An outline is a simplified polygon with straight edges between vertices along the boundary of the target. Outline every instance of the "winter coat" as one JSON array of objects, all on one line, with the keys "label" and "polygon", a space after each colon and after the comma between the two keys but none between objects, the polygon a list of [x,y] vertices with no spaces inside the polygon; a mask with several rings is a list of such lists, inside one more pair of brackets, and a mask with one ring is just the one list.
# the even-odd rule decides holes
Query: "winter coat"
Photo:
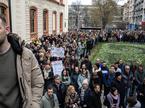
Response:
[{"label": "winter coat", "polygon": [[90,96],[92,96],[92,92],[90,88],[89,87],[86,91],[85,89],[84,96],[84,100],[82,100],[82,95],[81,97],[82,89],[84,88],[81,88],[78,93],[80,98],[80,103],[82,108],[91,108]]},{"label": "winter coat", "polygon": [[78,86],[79,88],[77,81],[78,81],[79,73],[77,74],[78,73],[73,73],[71,76],[71,84],[76,88],[74,89],[78,90]]},{"label": "winter coat", "polygon": [[91,104],[90,103],[91,107],[89,108],[102,108],[101,97],[101,93],[97,93],[93,92],[92,95],[91,97],[90,95],[90,102]]},{"label": "winter coat", "polygon": [[109,74],[109,69],[106,67],[102,67],[101,72],[102,70],[102,81],[104,85],[106,83],[106,79]]},{"label": "winter coat", "polygon": [[125,94],[126,90],[125,88],[125,84],[123,80],[122,81],[118,81],[116,78],[112,83],[112,87],[118,88],[117,89],[120,95],[120,105],[124,105]]},{"label": "winter coat", "polygon": [[52,80],[54,76],[53,70],[51,69],[47,70],[45,69],[43,70],[44,74],[44,79]]},{"label": "winter coat", "polygon": [[143,82],[144,77],[145,79],[145,72],[144,71],[142,72],[137,71],[135,74],[135,78],[138,84],[142,84]]},{"label": "winter coat", "polygon": [[130,71],[129,75],[128,75],[124,73],[122,76],[122,78],[125,84],[126,89],[127,89],[131,88],[133,81],[133,75]]},{"label": "winter coat", "polygon": [[33,53],[28,49],[24,47],[20,39],[17,35],[17,34],[10,33],[7,37],[10,44],[16,54],[16,66],[18,78],[19,88],[20,86],[20,91],[22,98],[22,103],[23,101],[22,108],[40,108],[40,103],[42,96],[43,92],[43,88],[44,82],[43,78],[38,62],[35,57]]},{"label": "winter coat", "polygon": [[[140,84],[137,90],[138,96],[137,96],[139,101],[142,103],[145,103],[145,84],[141,84],[141,86]],[[139,95],[142,94],[144,95]]]},{"label": "winter coat", "polygon": [[88,79],[88,82],[90,82],[90,74],[88,72],[88,77],[85,76],[81,74],[78,76],[77,84],[78,83],[80,89],[82,86],[82,84],[85,79]]},{"label": "winter coat", "polygon": [[78,94],[76,93],[73,94],[75,95],[67,94],[65,98],[65,103],[66,107],[64,108],[79,108],[80,106],[80,99]]},{"label": "winter coat", "polygon": [[[49,97],[47,93],[47,91],[43,97],[42,96],[41,108],[55,108],[59,108],[59,104],[58,99],[56,95],[57,94],[53,94],[52,98]],[[53,106],[54,106],[55,107],[53,107]]]},{"label": "winter coat", "polygon": [[61,84],[57,86],[56,84],[51,85],[53,86],[53,88],[54,92],[57,96],[59,103],[60,107],[64,107],[64,104],[66,92],[66,87],[62,82]]},{"label": "winter coat", "polygon": [[120,102],[120,95],[114,96],[110,93],[107,95],[107,99],[109,102],[109,106],[110,104],[109,108],[119,108]]},{"label": "winter coat", "polygon": [[65,76],[67,77],[63,76],[60,78],[62,79],[62,83],[66,85],[67,87],[71,82],[70,76]]}]

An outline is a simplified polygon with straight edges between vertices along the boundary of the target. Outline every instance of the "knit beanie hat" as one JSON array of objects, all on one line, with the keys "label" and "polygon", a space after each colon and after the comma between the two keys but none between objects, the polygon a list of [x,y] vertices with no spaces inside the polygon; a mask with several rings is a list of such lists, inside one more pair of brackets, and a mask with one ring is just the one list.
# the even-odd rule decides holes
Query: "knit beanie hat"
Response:
[{"label": "knit beanie hat", "polygon": [[115,74],[115,78],[116,78],[122,74],[120,72],[116,72]]},{"label": "knit beanie hat", "polygon": [[89,79],[84,79],[86,80],[83,80],[82,84],[86,84],[89,85],[88,80]]}]

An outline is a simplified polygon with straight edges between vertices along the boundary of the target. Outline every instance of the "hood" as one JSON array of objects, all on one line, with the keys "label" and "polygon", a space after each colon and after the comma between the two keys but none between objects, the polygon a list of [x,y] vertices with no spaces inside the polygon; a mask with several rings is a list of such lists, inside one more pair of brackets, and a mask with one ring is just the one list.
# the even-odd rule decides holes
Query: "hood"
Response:
[{"label": "hood", "polygon": [[22,55],[23,49],[22,47],[24,46],[24,40],[23,43],[21,39],[17,34],[13,33],[9,33],[7,36],[8,42],[10,43],[12,48],[16,54],[21,55]]}]

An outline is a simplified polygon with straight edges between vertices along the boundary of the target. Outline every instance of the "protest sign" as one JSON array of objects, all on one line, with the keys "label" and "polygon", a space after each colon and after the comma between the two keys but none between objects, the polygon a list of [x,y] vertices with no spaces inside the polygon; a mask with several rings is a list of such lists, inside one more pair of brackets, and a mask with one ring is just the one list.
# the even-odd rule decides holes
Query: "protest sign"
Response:
[{"label": "protest sign", "polygon": [[51,57],[59,57],[64,58],[64,48],[60,47],[61,48],[53,47],[51,49]]},{"label": "protest sign", "polygon": [[62,61],[54,61],[50,64],[52,64],[52,68],[53,68],[54,75],[59,74],[57,75],[61,75],[62,70],[63,72],[64,67]]}]

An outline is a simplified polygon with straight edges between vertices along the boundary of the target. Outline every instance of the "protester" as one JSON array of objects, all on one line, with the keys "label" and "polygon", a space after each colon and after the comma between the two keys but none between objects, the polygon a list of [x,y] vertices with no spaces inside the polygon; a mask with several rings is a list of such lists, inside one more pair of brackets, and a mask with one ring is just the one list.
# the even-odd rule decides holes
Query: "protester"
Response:
[{"label": "protester", "polygon": [[138,69],[135,75],[136,80],[138,84],[138,85],[142,84],[145,77],[145,72],[142,65],[139,65]]},{"label": "protester", "polygon": [[102,90],[102,73],[100,72],[93,72],[91,78],[90,82],[90,86],[91,90],[94,90],[94,86],[97,84],[99,84],[101,87]]},{"label": "protester", "polygon": [[[143,66],[142,67],[137,65],[136,61],[130,65],[125,65],[126,63],[121,59],[123,58],[119,58],[118,57],[119,61],[114,61],[114,65],[111,65],[110,70],[107,66],[105,59],[102,61],[101,59],[97,58],[95,64],[93,64],[93,62],[89,60],[89,55],[91,54],[91,50],[94,46],[96,44],[99,42],[110,42],[108,41],[117,42],[123,41],[128,42],[133,42],[141,43],[145,42],[145,40],[143,40],[144,33],[140,31],[129,31],[113,30],[110,32],[105,31],[101,30],[103,31],[90,31],[88,32],[76,31],[59,34],[53,34],[49,36],[45,35],[44,35],[38,39],[33,40],[33,41],[26,45],[35,55],[41,68],[45,81],[45,90],[47,86],[47,85],[52,84],[53,86],[54,90],[54,91],[57,95],[59,102],[61,108],[64,107],[64,100],[66,92],[66,88],[71,85],[75,87],[76,91],[80,95],[80,90],[83,86],[83,80],[87,79],[88,81],[88,88],[94,91],[94,86],[97,85],[95,84],[100,85],[101,90],[104,90],[104,96],[106,97],[110,91],[111,86],[112,87],[116,87],[120,95],[120,107],[126,108],[127,102],[127,97],[131,95],[135,95],[137,91],[136,92],[136,88],[140,87],[137,85],[142,82],[143,82],[144,74],[143,75],[144,71]],[[62,61],[63,69],[61,69],[65,71],[60,72],[59,75],[61,75],[58,81],[55,75],[54,79],[54,83],[53,84],[52,83],[53,77],[52,73],[57,73],[54,67],[53,63],[58,62],[58,61]],[[60,48],[62,52],[56,55],[51,53],[53,48]],[[88,106],[92,103],[88,101]],[[58,53],[58,50],[56,50],[56,53]],[[51,70],[53,72],[48,72]]]},{"label": "protester", "polygon": [[115,70],[114,65],[111,65],[110,70],[109,68],[109,73],[107,75],[105,79],[104,88],[104,95],[106,96],[109,92],[111,88],[111,85],[115,78]]},{"label": "protester", "polygon": [[43,91],[43,86],[44,82],[42,74],[40,68],[36,59],[31,51],[25,47],[23,42],[18,35],[13,33],[9,33],[9,26],[7,25],[6,18],[2,15],[0,15],[0,70],[0,89],[0,107],[3,108],[40,108],[40,102],[42,97]]},{"label": "protester", "polygon": [[126,87],[125,89],[125,84],[122,78],[122,76],[120,72],[116,72],[115,75],[115,79],[112,83],[112,87],[115,87],[118,91],[118,92],[120,95],[120,105],[118,106],[125,108],[126,108],[124,101],[125,97]]},{"label": "protester", "polygon": [[43,71],[44,75],[44,82],[45,80],[44,88],[44,92],[46,90],[48,85],[52,84],[54,75],[53,71],[50,64],[46,64]]},{"label": "protester", "polygon": [[114,65],[115,68],[115,72],[118,72],[122,73],[121,69],[119,67],[119,62],[116,62]]},{"label": "protester", "polygon": [[76,70],[72,73],[71,78],[71,83],[75,88],[75,89],[77,92],[79,88],[78,81],[77,83],[80,72],[79,67],[76,66],[75,69]]},{"label": "protester", "polygon": [[102,108],[101,97],[101,90],[100,85],[96,84],[94,86],[94,90],[91,96],[90,97],[90,104],[91,102],[90,106],[91,104],[90,108]]},{"label": "protester", "polygon": [[109,104],[108,108],[119,108],[120,102],[120,94],[118,94],[118,90],[114,87],[113,86],[110,90],[109,94],[107,95],[107,99],[109,102]]},{"label": "protester", "polygon": [[79,88],[81,88],[84,80],[87,79],[89,84],[90,82],[90,76],[89,71],[85,68],[87,67],[82,67],[81,73],[79,74],[77,82],[79,86]]},{"label": "protester", "polygon": [[59,108],[59,104],[58,99],[56,95],[56,94],[53,93],[53,88],[50,86],[48,86],[47,91],[43,97],[42,96],[41,108]]},{"label": "protester", "polygon": [[70,85],[67,90],[66,96],[65,99],[65,108],[80,108],[80,100],[79,96],[75,90],[74,86]]},{"label": "protester", "polygon": [[128,103],[127,108],[141,108],[141,104],[140,103],[136,98],[137,97],[128,97],[127,102],[128,100]]},{"label": "protester", "polygon": [[67,69],[64,69],[62,72],[61,77],[62,83],[66,85],[67,86],[69,86],[71,82],[71,77],[70,79],[69,73]]},{"label": "protester", "polygon": [[59,106],[60,108],[64,108],[65,97],[66,93],[66,87],[61,81],[61,77],[59,75],[55,75],[54,78],[54,84],[52,85],[53,87],[54,92],[57,96],[59,102]]},{"label": "protester", "polygon": [[134,95],[130,93],[133,93],[132,90],[133,79],[134,81],[133,76],[133,75],[131,71],[130,70],[130,66],[129,65],[125,65],[125,70],[122,76],[122,78],[125,84],[126,92],[125,91],[126,95],[125,93],[126,98],[125,98],[127,101],[127,97],[131,95]]},{"label": "protester", "polygon": [[140,100],[141,105],[141,108],[145,108],[145,79],[144,77],[143,84],[141,84],[138,86],[138,90],[137,91],[138,97],[137,95],[139,102]]},{"label": "protester", "polygon": [[83,79],[82,86],[79,91],[80,99],[80,103],[82,108],[91,108],[90,97],[92,94],[92,92],[90,88],[89,89],[89,84],[87,79],[85,79],[84,81]]},{"label": "protester", "polygon": [[81,62],[81,66],[82,68],[85,63],[87,70],[89,70],[90,74],[92,73],[92,64],[88,57],[89,56],[85,56],[84,60]]}]

